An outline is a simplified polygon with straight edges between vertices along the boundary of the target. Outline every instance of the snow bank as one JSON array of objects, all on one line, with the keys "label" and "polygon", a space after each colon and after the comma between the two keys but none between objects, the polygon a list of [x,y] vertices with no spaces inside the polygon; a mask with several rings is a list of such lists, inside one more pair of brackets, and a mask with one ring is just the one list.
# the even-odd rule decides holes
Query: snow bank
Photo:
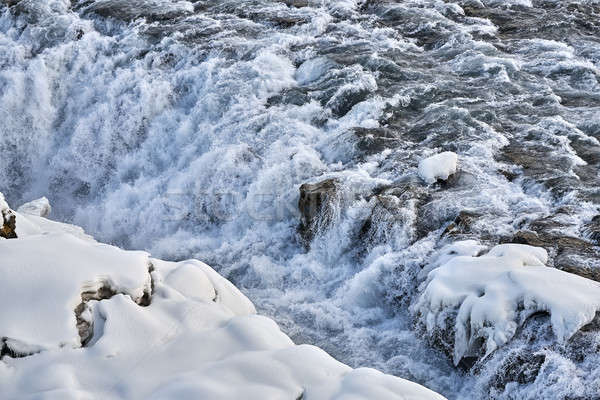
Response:
[{"label": "snow bank", "polygon": [[[547,255],[545,249],[519,244],[503,244],[493,247],[487,254],[477,257],[470,255],[443,256],[445,262],[429,273],[420,298],[413,308],[424,320],[428,331],[444,330],[449,312],[457,311],[454,329],[454,361],[456,365],[466,355],[477,354],[479,343],[483,338],[486,356],[511,339],[520,325],[535,312],[546,312],[550,314],[553,331],[559,341],[566,341],[583,326],[592,321],[597,311],[600,311],[600,283],[552,268],[546,267]],[[459,244],[465,251],[476,250],[476,244],[471,242]]]},{"label": "snow bank", "polygon": [[[144,252],[125,251],[71,234],[69,225],[49,222],[40,216],[17,214],[29,226],[20,238],[0,241],[0,334],[3,357],[0,361],[0,392],[3,398],[86,399],[278,399],[444,399],[439,395],[411,382],[365,368],[355,370],[335,360],[321,349],[307,345],[295,345],[272,320],[255,314],[254,306],[241,292],[207,265],[195,260],[168,262],[151,258]],[[93,332],[84,347],[79,347],[78,326],[83,320]],[[77,307],[81,315],[76,318],[75,309],[83,300],[85,307]],[[151,298],[146,302],[140,301],[151,291]]]},{"label": "snow bank", "polygon": [[81,294],[85,292],[95,293],[101,288],[129,295],[138,302],[146,292],[150,290],[150,278],[148,274],[148,254],[141,252],[127,252],[112,246],[85,241],[67,233],[53,233],[53,234],[29,236],[24,238],[0,241],[0,253],[2,257],[0,268],[2,279],[0,287],[0,336],[47,348],[63,345],[79,346],[80,340],[76,326],[75,309],[82,301]]},{"label": "snow bank", "polygon": [[457,166],[458,158],[455,152],[443,152],[427,158],[420,161],[418,167],[418,174],[424,181],[430,184],[435,183],[437,179],[445,180],[457,171]]}]

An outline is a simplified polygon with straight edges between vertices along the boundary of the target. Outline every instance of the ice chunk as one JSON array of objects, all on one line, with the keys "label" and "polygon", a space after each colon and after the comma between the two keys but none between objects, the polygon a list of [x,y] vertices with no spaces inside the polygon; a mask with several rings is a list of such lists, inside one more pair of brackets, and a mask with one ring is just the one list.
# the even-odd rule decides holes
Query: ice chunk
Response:
[{"label": "ice chunk", "polygon": [[437,179],[445,180],[457,171],[457,166],[458,158],[456,153],[452,152],[443,152],[427,158],[420,161],[418,167],[418,174],[426,183],[435,183]]},{"label": "ice chunk", "polygon": [[[547,252],[541,248],[518,244],[504,244],[493,247],[487,254],[477,257],[470,255],[457,255],[451,258],[444,254],[445,263],[430,272],[419,299],[413,308],[423,319],[429,332],[444,329],[444,321],[449,311],[457,310],[454,331],[454,361],[456,365],[468,352],[475,351],[479,339],[484,339],[486,356],[512,338],[518,326],[534,313],[542,311],[550,314],[553,331],[559,341],[567,340],[583,326],[592,321],[600,307],[600,283],[546,266]],[[467,243],[466,248],[473,248],[473,243]]]}]

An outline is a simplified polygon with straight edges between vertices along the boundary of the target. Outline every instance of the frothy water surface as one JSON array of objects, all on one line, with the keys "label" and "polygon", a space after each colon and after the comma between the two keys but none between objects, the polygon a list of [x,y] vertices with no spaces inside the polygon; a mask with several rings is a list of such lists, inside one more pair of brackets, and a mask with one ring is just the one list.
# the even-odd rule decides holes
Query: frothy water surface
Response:
[{"label": "frothy water surface", "polygon": [[[442,233],[462,211],[473,219],[457,237],[475,238],[487,244],[509,241],[518,230],[542,224],[544,229],[588,240],[591,220],[599,213],[600,113],[600,4],[596,1],[371,1],[255,0],[251,1],[99,0],[3,0],[0,12],[0,189],[14,205],[46,194],[54,206],[53,217],[79,224],[96,237],[129,248],[150,250],[157,257],[173,259],[200,258],[228,277],[256,303],[259,310],[275,318],[296,341],[319,345],[350,366],[370,366],[416,381],[451,398],[535,396],[543,388],[553,395],[587,396],[600,382],[586,363],[576,365],[548,352],[543,379],[490,392],[485,388],[502,363],[491,359],[477,375],[454,367],[448,357],[422,338],[408,309],[422,280],[418,273],[439,247],[457,238]],[[299,186],[332,178],[336,188],[328,215],[308,245],[299,232]],[[418,160],[441,151],[458,153],[460,173],[447,184],[425,185],[416,175]],[[591,248],[574,261],[594,271],[598,263]]]}]

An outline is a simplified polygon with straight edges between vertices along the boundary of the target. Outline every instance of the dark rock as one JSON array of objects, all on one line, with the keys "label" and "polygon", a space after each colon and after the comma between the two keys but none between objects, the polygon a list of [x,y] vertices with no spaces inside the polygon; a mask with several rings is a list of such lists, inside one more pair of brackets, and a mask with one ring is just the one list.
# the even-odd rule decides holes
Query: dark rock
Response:
[{"label": "dark rock", "polygon": [[531,354],[527,352],[518,352],[510,356],[505,360],[503,365],[495,376],[494,381],[494,386],[499,389],[503,390],[508,383],[512,382],[516,382],[520,384],[525,384],[533,382],[537,376],[542,366],[545,361],[546,357],[543,353],[539,353]]},{"label": "dark rock", "polygon": [[[430,198],[426,188],[418,182],[410,181],[399,182],[391,186],[380,187],[372,194],[376,201],[370,216],[364,223],[361,229],[360,236],[360,241],[375,245],[384,243],[390,239],[388,236],[395,234],[394,226],[399,225],[414,224],[414,240],[424,236],[430,231],[424,228],[426,215],[422,213],[422,207]],[[410,216],[416,215],[416,221],[411,220]]]},{"label": "dark rock", "polygon": [[590,223],[586,224],[584,231],[584,235],[596,245],[600,245],[600,215],[597,215],[592,219]]},{"label": "dark rock", "polygon": [[292,88],[284,91],[281,93],[271,97],[267,101],[267,106],[270,107],[280,105],[285,105],[290,104],[299,106],[304,104],[310,102],[310,96],[304,91],[300,89],[296,88]]},{"label": "dark rock", "polygon": [[365,88],[348,87],[335,95],[331,99],[326,105],[331,111],[334,116],[338,118],[342,117],[348,113],[355,105],[367,99],[370,93],[370,90]]},{"label": "dark rock", "polygon": [[338,192],[338,181],[334,179],[329,179],[313,184],[304,184],[300,186],[300,196],[298,205],[301,216],[301,220],[298,230],[306,245],[310,243],[317,233],[325,229],[329,226],[333,219]]},{"label": "dark rock", "polygon": [[15,348],[14,344],[19,342],[3,336],[0,340],[0,360],[6,356],[13,358],[21,358],[29,356],[38,353],[42,349],[35,346],[29,346],[29,351],[22,352],[24,351]]},{"label": "dark rock", "polygon": [[548,251],[554,267],[567,272],[579,275],[583,277],[597,281],[600,281],[600,269],[595,261],[600,257],[600,248],[591,243],[579,238],[561,234],[556,230],[547,229],[551,226],[554,226],[551,219],[543,219],[534,222],[529,227],[530,230],[522,230],[517,232],[512,239],[513,243],[525,244],[544,248]]},{"label": "dark rock", "polygon": [[481,217],[481,215],[477,213],[469,211],[461,211],[455,219],[447,226],[442,235],[445,236],[458,235],[471,233],[471,227],[477,218]]},{"label": "dark rock", "polygon": [[358,140],[357,145],[358,150],[368,155],[379,153],[388,148],[394,148],[400,143],[400,139],[392,130],[385,128],[355,128],[351,131]]},{"label": "dark rock", "polygon": [[281,2],[285,4],[289,7],[293,7],[298,8],[308,7],[310,4],[311,3],[307,0],[281,0]]}]

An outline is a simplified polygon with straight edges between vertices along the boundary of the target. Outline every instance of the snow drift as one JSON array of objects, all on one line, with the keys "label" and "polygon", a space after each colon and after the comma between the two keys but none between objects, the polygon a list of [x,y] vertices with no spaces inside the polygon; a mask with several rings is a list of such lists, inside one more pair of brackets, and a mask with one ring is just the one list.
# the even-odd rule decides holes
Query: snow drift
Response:
[{"label": "snow drift", "polygon": [[[30,214],[15,213],[18,226],[23,225],[16,239],[0,239],[0,335],[2,342],[0,365],[0,390],[3,398],[70,399],[192,399],[443,399],[443,397],[414,383],[367,368],[353,369],[335,360],[321,349],[308,345],[295,345],[272,320],[257,315],[251,302],[229,282],[208,266],[198,261],[167,262],[152,258],[145,252],[126,251],[97,242],[75,227],[50,221],[40,216],[47,207],[24,207]],[[1,211],[11,212],[0,194]],[[33,204],[44,205],[44,200]]]}]

